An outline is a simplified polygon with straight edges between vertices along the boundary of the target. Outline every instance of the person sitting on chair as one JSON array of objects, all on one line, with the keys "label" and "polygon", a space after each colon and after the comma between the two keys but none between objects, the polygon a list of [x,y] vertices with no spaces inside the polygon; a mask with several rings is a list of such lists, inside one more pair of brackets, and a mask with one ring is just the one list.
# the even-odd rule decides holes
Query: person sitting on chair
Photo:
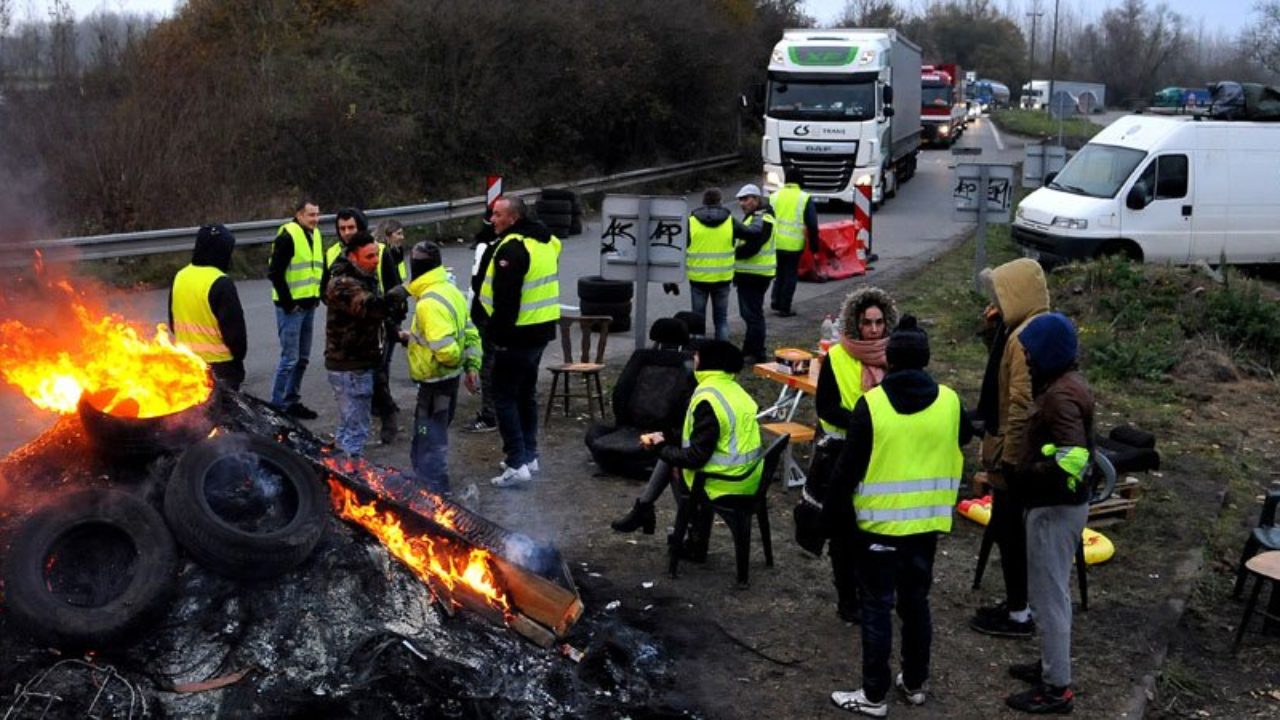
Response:
[{"label": "person sitting on chair", "polygon": [[[762,445],[757,420],[758,406],[734,378],[744,365],[742,352],[728,341],[705,340],[697,344],[694,357],[697,385],[686,411],[680,446],[669,442],[661,431],[641,436],[645,447],[659,456],[659,460],[644,490],[628,514],[610,525],[618,532],[632,532],[643,527],[645,534],[653,534],[656,522],[654,504],[674,475],[674,469],[680,469],[686,486],[692,489],[697,472],[710,473],[716,476],[704,482],[708,498],[714,499],[723,495],[753,495],[758,487],[762,474]],[[686,555],[690,560],[705,559],[710,515],[704,520],[696,517]]]}]

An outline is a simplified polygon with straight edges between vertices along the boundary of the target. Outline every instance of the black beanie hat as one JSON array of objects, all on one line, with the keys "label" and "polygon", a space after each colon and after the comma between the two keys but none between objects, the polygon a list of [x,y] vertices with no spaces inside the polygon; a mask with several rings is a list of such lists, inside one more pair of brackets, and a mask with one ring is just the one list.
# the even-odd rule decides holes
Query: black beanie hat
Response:
[{"label": "black beanie hat", "polygon": [[741,371],[744,365],[744,361],[742,353],[738,347],[727,341],[708,339],[699,342],[695,348],[698,355],[698,362],[696,370],[705,371],[723,371],[735,374]]},{"label": "black beanie hat", "polygon": [[442,265],[442,259],[439,246],[430,241],[421,241],[412,248],[410,256],[410,271],[413,278],[419,277]]},{"label": "black beanie hat", "polygon": [[890,370],[922,369],[928,365],[930,358],[929,340],[925,331],[918,327],[916,318],[912,315],[905,315],[899,322],[896,329],[889,338],[886,351],[886,359]]}]

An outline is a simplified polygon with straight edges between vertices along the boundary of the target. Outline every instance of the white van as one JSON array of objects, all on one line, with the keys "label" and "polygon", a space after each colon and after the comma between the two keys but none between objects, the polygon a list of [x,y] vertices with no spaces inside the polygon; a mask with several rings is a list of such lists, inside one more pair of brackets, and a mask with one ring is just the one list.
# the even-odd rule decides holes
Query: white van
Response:
[{"label": "white van", "polygon": [[1214,121],[1180,117],[1127,116],[1112,123],[1080,150],[1047,185],[1027,196],[1017,208],[1011,235],[1027,254],[1047,264],[1119,253],[1139,261],[1184,264],[1200,261],[1248,264],[1280,262],[1280,122]]}]

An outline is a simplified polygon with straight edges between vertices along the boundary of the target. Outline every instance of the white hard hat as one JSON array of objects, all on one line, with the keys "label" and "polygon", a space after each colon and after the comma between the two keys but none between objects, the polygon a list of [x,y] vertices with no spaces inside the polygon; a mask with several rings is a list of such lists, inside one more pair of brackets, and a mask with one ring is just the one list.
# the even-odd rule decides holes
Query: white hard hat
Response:
[{"label": "white hard hat", "polygon": [[754,184],[747,184],[740,189],[736,195],[736,198],[740,199],[751,196],[762,196],[760,188]]}]

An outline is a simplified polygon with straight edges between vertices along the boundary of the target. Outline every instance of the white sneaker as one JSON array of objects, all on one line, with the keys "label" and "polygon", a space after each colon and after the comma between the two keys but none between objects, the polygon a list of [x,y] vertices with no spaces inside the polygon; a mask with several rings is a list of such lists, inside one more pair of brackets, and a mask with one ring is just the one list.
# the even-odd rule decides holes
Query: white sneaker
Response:
[{"label": "white sneaker", "polygon": [[903,697],[909,704],[918,706],[924,704],[926,700],[926,695],[923,689],[911,690],[907,688],[904,682],[902,673],[898,673],[895,679],[895,687],[899,690]]},{"label": "white sneaker", "polygon": [[859,689],[855,691],[836,691],[831,693],[831,701],[838,707],[844,710],[874,717],[886,717],[888,713],[887,702],[872,702],[867,698],[863,689]]},{"label": "white sneaker", "polygon": [[499,488],[518,487],[530,482],[531,476],[527,465],[523,465],[518,468],[506,468],[501,475],[490,479],[491,484]]},{"label": "white sneaker", "polygon": [[[536,458],[525,465],[528,469],[530,473],[539,473],[540,471],[538,460]],[[508,467],[505,461],[500,461],[499,465],[501,469],[506,470]]]}]

